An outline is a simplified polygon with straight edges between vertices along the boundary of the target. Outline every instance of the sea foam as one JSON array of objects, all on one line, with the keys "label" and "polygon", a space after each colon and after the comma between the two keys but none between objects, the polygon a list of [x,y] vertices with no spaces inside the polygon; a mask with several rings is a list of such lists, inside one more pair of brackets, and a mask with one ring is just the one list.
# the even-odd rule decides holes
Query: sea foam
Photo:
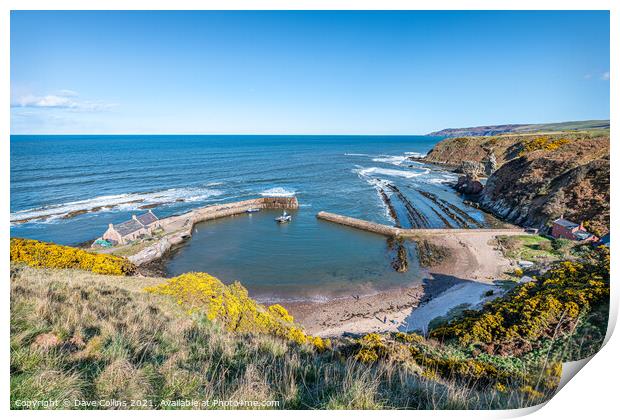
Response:
[{"label": "sea foam", "polygon": [[67,216],[73,212],[97,212],[125,210],[126,211],[139,209],[139,207],[151,204],[169,205],[176,202],[191,202],[202,201],[224,194],[220,190],[204,187],[189,187],[185,188],[176,188],[151,192],[118,194],[114,195],[104,195],[88,199],[17,211],[10,214],[11,223],[23,221],[38,222],[47,222]]},{"label": "sea foam", "polygon": [[280,187],[274,187],[260,192],[260,195],[267,197],[292,197],[297,193],[294,191],[290,190]]},{"label": "sea foam", "polygon": [[389,156],[380,156],[372,159],[373,162],[386,163],[394,165],[399,166],[407,159],[407,156],[403,155],[399,156],[391,156],[387,155]]},{"label": "sea foam", "polygon": [[425,168],[421,171],[405,170],[401,170],[391,169],[376,167],[371,167],[367,168],[360,168],[358,173],[363,176],[382,175],[397,177],[411,178],[415,178],[420,176],[425,175],[430,173],[430,169]]}]

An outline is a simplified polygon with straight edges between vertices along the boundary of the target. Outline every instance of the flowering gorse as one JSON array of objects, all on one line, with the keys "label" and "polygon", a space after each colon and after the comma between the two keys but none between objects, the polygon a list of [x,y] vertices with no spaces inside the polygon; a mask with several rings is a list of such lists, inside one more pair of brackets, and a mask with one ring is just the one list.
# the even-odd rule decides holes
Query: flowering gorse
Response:
[{"label": "flowering gorse", "polygon": [[247,290],[238,282],[226,286],[218,279],[206,273],[196,272],[189,272],[173,278],[159,285],[145,288],[146,292],[173,297],[178,304],[186,307],[188,313],[200,312],[205,314],[209,320],[221,323],[231,332],[259,334],[263,333],[285,338],[300,344],[312,344],[317,350],[322,350],[329,346],[329,340],[324,340],[320,338],[307,335],[295,322],[293,318],[282,305],[272,305],[268,307],[259,304],[249,297]]},{"label": "flowering gorse", "polygon": [[587,313],[594,307],[609,302],[609,250],[603,246],[591,251],[588,258],[578,261],[566,261],[559,263],[535,281],[520,285],[503,298],[490,302],[480,311],[465,311],[463,316],[432,330],[430,337],[449,341],[455,339],[462,345],[482,345],[492,353],[506,353],[515,354],[528,349],[524,344],[547,338],[570,329],[580,315]]},{"label": "flowering gorse", "polygon": [[555,139],[548,136],[543,136],[533,139],[529,140],[523,143],[522,148],[521,155],[531,152],[539,150],[553,151],[557,149],[561,146],[569,143],[569,139],[563,139],[565,138]]},{"label": "flowering gorse", "polygon": [[42,268],[77,269],[91,271],[98,274],[117,275],[129,275],[134,273],[136,268],[131,262],[124,258],[110,255],[92,253],[77,248],[65,246],[34,240],[18,238],[11,238],[10,245],[10,257],[11,261],[24,263],[33,267]]}]

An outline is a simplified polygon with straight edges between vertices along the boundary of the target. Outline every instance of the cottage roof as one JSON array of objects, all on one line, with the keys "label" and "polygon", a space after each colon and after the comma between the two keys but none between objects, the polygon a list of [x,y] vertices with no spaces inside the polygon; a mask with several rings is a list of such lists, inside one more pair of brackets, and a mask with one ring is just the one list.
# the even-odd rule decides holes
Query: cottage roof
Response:
[{"label": "cottage roof", "polygon": [[579,227],[579,224],[577,224],[568,220],[561,218],[556,220],[555,219],[554,224],[555,224],[571,229],[573,229]]},{"label": "cottage roof", "polygon": [[144,227],[141,223],[134,219],[130,220],[116,225],[114,225],[114,229],[122,236],[124,236],[144,228]]},{"label": "cottage roof", "polygon": [[585,240],[591,238],[593,235],[588,232],[581,230],[579,231],[578,231],[574,234],[577,239],[580,240]]},{"label": "cottage roof", "polygon": [[136,216],[136,218],[139,222],[145,226],[147,226],[153,223],[158,220],[157,216],[152,212],[151,213],[150,211],[143,214]]}]

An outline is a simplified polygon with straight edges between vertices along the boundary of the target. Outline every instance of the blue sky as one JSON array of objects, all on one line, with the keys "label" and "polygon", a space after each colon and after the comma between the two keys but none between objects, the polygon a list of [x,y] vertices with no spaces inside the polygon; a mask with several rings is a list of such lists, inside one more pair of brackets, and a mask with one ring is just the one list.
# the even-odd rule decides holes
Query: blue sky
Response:
[{"label": "blue sky", "polygon": [[552,122],[609,118],[609,12],[230,12],[41,12],[19,11],[11,14],[11,133],[173,133],[424,134],[437,129],[488,124]]}]

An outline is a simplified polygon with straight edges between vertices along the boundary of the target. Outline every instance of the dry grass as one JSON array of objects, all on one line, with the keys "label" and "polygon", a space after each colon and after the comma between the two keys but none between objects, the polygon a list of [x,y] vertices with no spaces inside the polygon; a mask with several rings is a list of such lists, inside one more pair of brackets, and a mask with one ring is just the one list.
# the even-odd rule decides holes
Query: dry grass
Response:
[{"label": "dry grass", "polygon": [[347,345],[319,353],[311,345],[301,345],[268,335],[232,334],[197,312],[190,316],[168,297],[143,293],[143,287],[159,283],[164,279],[112,277],[68,270],[37,269],[13,264],[11,276],[11,406],[18,409],[16,402],[23,400],[90,400],[147,401],[147,408],[166,408],[160,402],[168,400],[278,401],[278,408],[295,409],[369,409],[392,408],[431,409],[485,409],[516,408],[539,403],[550,397],[520,391],[518,382],[501,391],[479,383],[444,378],[406,358],[402,360],[383,360],[370,364],[359,363],[345,351]]}]

